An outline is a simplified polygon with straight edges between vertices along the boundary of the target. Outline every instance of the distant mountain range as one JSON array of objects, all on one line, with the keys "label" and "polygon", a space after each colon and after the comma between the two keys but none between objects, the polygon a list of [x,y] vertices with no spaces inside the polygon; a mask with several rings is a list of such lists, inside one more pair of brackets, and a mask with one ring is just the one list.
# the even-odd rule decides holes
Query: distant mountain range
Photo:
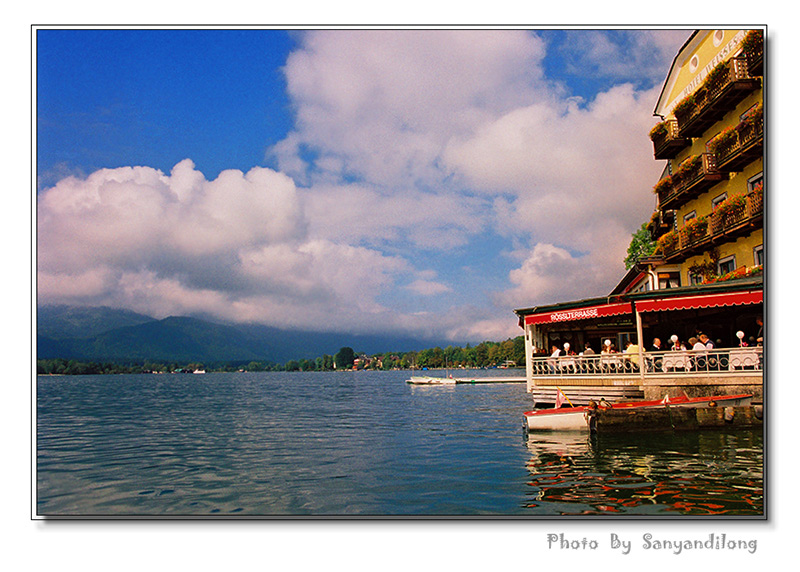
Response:
[{"label": "distant mountain range", "polygon": [[371,354],[393,351],[402,352],[451,345],[446,340],[430,340],[396,336],[294,331],[259,325],[226,325],[189,317],[170,317],[160,320],[130,311],[104,307],[54,306],[40,306],[37,311],[37,358],[42,359],[60,358],[95,361],[175,362],[180,363],[195,362],[208,363],[257,361],[284,363],[290,360],[311,359],[327,354],[333,355],[342,347],[352,347],[355,351]]}]

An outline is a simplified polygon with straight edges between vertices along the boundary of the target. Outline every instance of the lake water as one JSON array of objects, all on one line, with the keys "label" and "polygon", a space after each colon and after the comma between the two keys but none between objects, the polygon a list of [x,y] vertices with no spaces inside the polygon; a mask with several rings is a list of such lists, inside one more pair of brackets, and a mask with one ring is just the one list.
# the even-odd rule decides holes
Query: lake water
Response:
[{"label": "lake water", "polygon": [[405,383],[408,372],[256,373],[38,377],[37,382],[37,514],[41,516],[192,516],[211,517],[342,516],[498,516],[539,517],[617,514],[656,516],[709,515],[763,516],[763,443],[760,429],[599,436],[557,434],[525,437],[521,413],[530,408],[531,400],[520,383],[413,386]]}]

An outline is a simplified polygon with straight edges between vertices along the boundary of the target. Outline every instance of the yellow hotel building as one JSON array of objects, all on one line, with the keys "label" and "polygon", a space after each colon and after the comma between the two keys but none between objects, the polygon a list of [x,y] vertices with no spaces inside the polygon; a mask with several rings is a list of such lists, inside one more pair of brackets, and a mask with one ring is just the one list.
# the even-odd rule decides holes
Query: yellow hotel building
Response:
[{"label": "yellow hotel building", "polygon": [[763,263],[763,30],[700,30],[694,32],[675,58],[656,106],[655,114],[663,119],[651,132],[655,158],[668,160],[663,175],[654,188],[658,205],[650,223],[651,235],[658,240],[656,255],[662,257],[657,269],[660,285],[673,287],[698,284],[734,273],[746,275],[761,271]]}]

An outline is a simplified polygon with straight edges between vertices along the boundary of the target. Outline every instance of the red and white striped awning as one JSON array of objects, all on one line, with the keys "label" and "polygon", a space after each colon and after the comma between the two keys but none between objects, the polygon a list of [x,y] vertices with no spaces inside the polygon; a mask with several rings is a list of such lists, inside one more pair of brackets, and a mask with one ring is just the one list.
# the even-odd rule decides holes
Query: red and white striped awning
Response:
[{"label": "red and white striped awning", "polygon": [[637,312],[681,310],[741,305],[763,303],[763,290],[758,290],[745,291],[711,294],[656,298],[636,301],[635,306]]},{"label": "red and white striped awning", "polygon": [[623,302],[621,303],[615,303],[574,308],[525,316],[525,325],[539,324],[588,319],[632,313],[632,306],[630,302]]}]

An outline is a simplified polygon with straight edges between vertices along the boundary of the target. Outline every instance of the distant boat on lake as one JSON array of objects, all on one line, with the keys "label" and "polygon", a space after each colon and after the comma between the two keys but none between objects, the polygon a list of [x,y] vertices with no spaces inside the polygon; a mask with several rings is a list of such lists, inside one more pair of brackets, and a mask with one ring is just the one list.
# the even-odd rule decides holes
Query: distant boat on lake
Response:
[{"label": "distant boat on lake", "polygon": [[448,385],[456,383],[456,380],[452,378],[444,378],[429,376],[411,376],[406,382],[411,384],[428,385],[442,385],[446,384]]}]

